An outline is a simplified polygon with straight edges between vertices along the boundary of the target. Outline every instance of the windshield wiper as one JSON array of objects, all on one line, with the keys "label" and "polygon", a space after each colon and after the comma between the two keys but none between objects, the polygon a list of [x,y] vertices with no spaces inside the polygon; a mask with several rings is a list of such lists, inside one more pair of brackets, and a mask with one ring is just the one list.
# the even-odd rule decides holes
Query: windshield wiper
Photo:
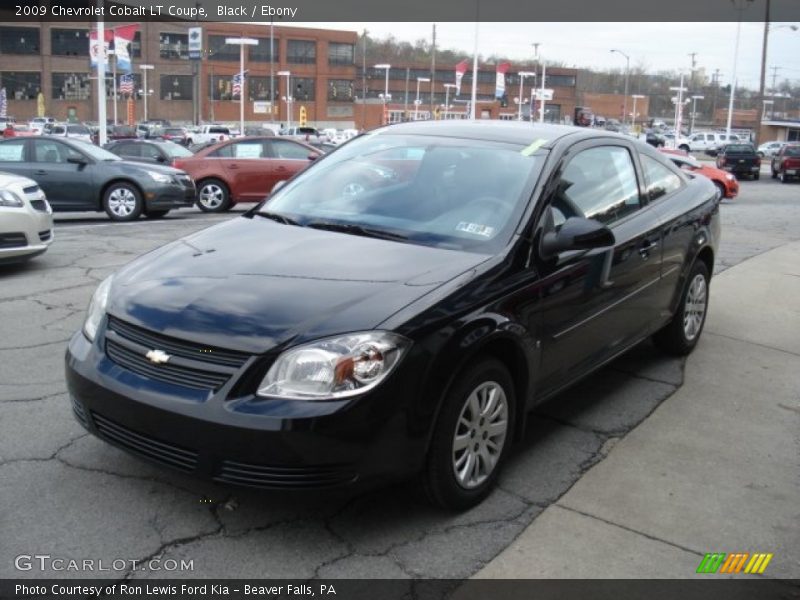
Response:
[{"label": "windshield wiper", "polygon": [[265,211],[255,211],[253,214],[264,217],[285,225],[299,225],[298,222],[284,215],[277,213],[269,211]]},{"label": "windshield wiper", "polygon": [[305,224],[306,227],[323,230],[339,232],[373,238],[389,240],[408,240],[407,236],[401,234],[379,229],[365,227],[357,224],[345,223],[339,223],[330,221],[318,220],[313,220]]}]

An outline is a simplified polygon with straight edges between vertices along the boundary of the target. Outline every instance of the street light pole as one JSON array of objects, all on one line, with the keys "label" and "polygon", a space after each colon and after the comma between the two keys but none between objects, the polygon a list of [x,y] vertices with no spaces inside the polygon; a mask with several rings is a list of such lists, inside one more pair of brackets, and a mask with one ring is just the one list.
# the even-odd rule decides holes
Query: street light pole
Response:
[{"label": "street light pole", "polygon": [[623,127],[627,121],[627,101],[629,89],[630,56],[620,50],[616,49],[611,49],[610,52],[613,53],[617,53],[624,57],[626,61],[626,67],[624,85],[623,114]]},{"label": "street light pole", "polygon": [[523,93],[524,89],[523,84],[525,77],[533,77],[536,75],[534,73],[525,71],[520,71],[518,75],[520,79],[520,86],[518,106],[518,120],[522,122],[522,113]]},{"label": "street light pole", "polygon": [[691,95],[692,101],[692,112],[690,124],[690,135],[693,134],[695,122],[696,112],[696,102],[699,98],[701,101],[705,97],[702,95]]},{"label": "street light pole", "polygon": [[389,98],[388,87],[389,73],[391,66],[390,64],[379,64],[374,66],[374,68],[379,69],[385,69],[385,88],[383,98],[383,117],[384,125],[388,124],[387,107],[387,102]]},{"label": "street light pole", "polygon": [[636,130],[635,129],[636,125],[636,116],[637,118],[636,107],[637,99],[642,99],[646,96],[639,94],[632,94],[633,101],[632,118],[632,129]]},{"label": "street light pole", "polygon": [[449,95],[450,89],[456,88],[456,84],[446,83],[444,85],[446,91],[445,108],[445,120],[447,120],[449,115]]},{"label": "street light pole", "polygon": [[147,72],[154,69],[154,65],[150,64],[142,64],[139,66],[143,73],[143,77],[144,115],[144,121],[146,122],[148,119],[148,100],[149,90],[147,82]]},{"label": "street light pole", "polygon": [[244,54],[245,46],[254,46],[258,44],[258,40],[254,38],[235,37],[233,38],[226,38],[226,44],[240,46],[240,70],[239,74],[240,80],[240,135],[244,137],[244,110],[246,94],[246,79],[244,71]]},{"label": "street light pole", "polygon": [[420,96],[419,98],[420,90],[420,83],[425,82],[429,82],[431,78],[421,77],[417,77],[417,87],[416,92],[415,107],[414,120],[417,121],[419,114]]},{"label": "street light pole", "polygon": [[278,71],[276,75],[286,77],[286,95],[284,96],[287,106],[287,129],[291,127],[292,114],[291,113],[291,94],[290,81],[291,71]]}]

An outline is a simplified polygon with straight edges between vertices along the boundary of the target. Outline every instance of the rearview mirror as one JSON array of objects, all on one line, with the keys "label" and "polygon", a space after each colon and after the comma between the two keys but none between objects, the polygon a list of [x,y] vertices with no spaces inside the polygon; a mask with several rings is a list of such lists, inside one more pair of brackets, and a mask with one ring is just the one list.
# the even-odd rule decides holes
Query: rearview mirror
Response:
[{"label": "rearview mirror", "polygon": [[609,228],[595,220],[576,217],[571,217],[565,221],[558,231],[546,232],[542,238],[541,249],[545,257],[551,257],[565,251],[574,250],[583,250],[613,246],[615,242],[615,237]]}]

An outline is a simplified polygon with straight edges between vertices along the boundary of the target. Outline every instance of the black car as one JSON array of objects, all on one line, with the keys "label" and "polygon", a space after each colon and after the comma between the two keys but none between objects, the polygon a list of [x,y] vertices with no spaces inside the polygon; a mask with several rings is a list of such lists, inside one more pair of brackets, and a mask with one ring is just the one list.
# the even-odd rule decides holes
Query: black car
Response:
[{"label": "black car", "polygon": [[746,176],[750,176],[757,181],[760,177],[760,171],[761,159],[758,155],[755,146],[749,143],[728,143],[717,150],[716,163],[717,168],[733,173],[740,179]]},{"label": "black car", "polygon": [[12,138],[0,141],[0,170],[28,177],[36,181],[44,192],[54,211],[105,211],[111,219],[119,221],[136,220],[142,213],[151,218],[164,217],[171,209],[193,205],[195,198],[195,187],[191,178],[182,171],[159,164],[146,165],[127,161],[90,143],[46,137]]},{"label": "black car", "polygon": [[193,156],[193,152],[181,145],[170,141],[156,140],[128,139],[108,143],[103,147],[107,150],[126,160],[151,164],[161,164],[172,165],[176,159]]},{"label": "black car", "polygon": [[720,226],[717,192],[709,179],[689,177],[650,147],[623,136],[589,129],[496,122],[417,122],[379,129],[323,156],[247,213],[143,256],[104,281],[94,294],[84,326],[71,340],[66,357],[67,381],[77,419],[93,434],[138,456],[221,483],[256,487],[306,489],[365,484],[418,475],[433,502],[456,509],[474,505],[488,494],[513,441],[523,435],[526,412],[649,337],[669,353],[688,354],[696,345],[703,329]]}]

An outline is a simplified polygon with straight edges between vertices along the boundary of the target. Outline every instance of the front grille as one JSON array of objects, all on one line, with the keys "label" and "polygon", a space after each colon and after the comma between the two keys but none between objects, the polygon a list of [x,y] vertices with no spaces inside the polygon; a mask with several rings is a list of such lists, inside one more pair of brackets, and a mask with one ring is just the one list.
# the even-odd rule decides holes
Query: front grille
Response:
[{"label": "front grille", "polygon": [[43,242],[47,241],[51,239],[52,234],[50,230],[45,230],[47,231],[42,231],[38,233],[39,237],[39,239]]},{"label": "front grille", "polygon": [[47,212],[47,202],[43,199],[37,199],[35,200],[31,200],[30,202],[33,208],[38,211],[43,212]]},{"label": "front grille", "polygon": [[191,388],[217,390],[230,378],[231,373],[200,370],[170,363],[162,364],[156,364],[147,359],[144,352],[137,352],[107,338],[106,343],[106,354],[115,363],[133,372],[148,378]]},{"label": "front grille", "polygon": [[197,344],[156,333],[121,320],[109,315],[108,328],[116,333],[121,337],[151,349],[160,349],[172,355],[186,358],[215,365],[239,368],[248,360],[249,355],[245,353]]},{"label": "front grille", "polygon": [[20,232],[15,232],[11,233],[0,233],[0,248],[15,248],[27,246],[27,239],[24,233]]},{"label": "front grille", "polygon": [[72,409],[76,418],[84,427],[88,428],[88,421],[85,409],[83,407],[77,399],[71,396]]},{"label": "front grille", "polygon": [[220,482],[244,486],[263,488],[319,488],[336,486],[353,482],[357,477],[356,472],[347,465],[338,465],[303,467],[281,467],[249,464],[226,460],[222,464],[218,474],[213,480]]},{"label": "front grille", "polygon": [[197,465],[198,453],[193,450],[176,446],[130,429],[92,411],[91,415],[98,431],[102,437],[121,446],[134,453],[180,470],[189,472],[195,469]]}]

